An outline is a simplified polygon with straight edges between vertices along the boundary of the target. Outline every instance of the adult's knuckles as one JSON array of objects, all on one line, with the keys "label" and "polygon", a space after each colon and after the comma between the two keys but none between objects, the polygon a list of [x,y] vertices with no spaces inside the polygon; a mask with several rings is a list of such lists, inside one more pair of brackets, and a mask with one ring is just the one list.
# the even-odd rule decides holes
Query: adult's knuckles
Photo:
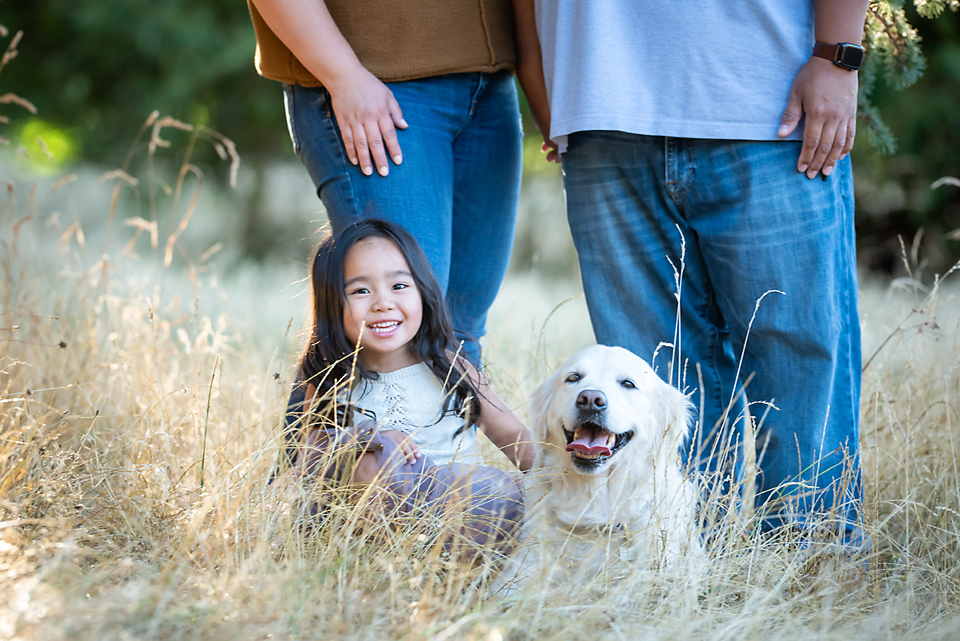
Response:
[{"label": "adult's knuckles", "polygon": [[800,112],[792,109],[788,109],[783,113],[782,120],[783,123],[791,123],[800,119]]}]

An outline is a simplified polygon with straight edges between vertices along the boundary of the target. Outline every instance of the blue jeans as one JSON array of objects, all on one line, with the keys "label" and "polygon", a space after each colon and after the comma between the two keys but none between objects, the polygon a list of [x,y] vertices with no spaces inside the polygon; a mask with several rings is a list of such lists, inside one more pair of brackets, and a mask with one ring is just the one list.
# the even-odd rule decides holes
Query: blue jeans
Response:
[{"label": "blue jeans", "polygon": [[757,501],[765,531],[788,525],[802,528],[827,518],[851,543],[861,535],[858,524],[861,489],[858,450],[858,427],[861,361],[856,278],[852,176],[849,159],[840,162],[828,180],[810,180],[795,170],[801,143],[679,139],[591,131],[572,134],[563,158],[569,222],[578,254],[588,306],[598,342],[627,348],[652,362],[661,377],[691,394],[701,417],[683,456],[706,473],[732,476],[742,471],[742,433],[746,401],[757,425]]},{"label": "blue jeans", "polygon": [[[450,308],[453,325],[468,358],[480,364],[480,339],[484,336],[487,313],[506,273],[513,244],[522,168],[522,133],[516,86],[512,75],[506,71],[494,73],[461,73],[387,84],[397,100],[409,127],[397,132],[404,160],[401,165],[390,164],[389,176],[365,176],[347,157],[327,90],[285,85],[285,106],[292,143],[314,182],[334,232],[364,218],[386,219],[405,227],[422,246]],[[290,465],[294,464],[305,390],[295,383],[288,403],[284,433],[284,460]]]},{"label": "blue jeans", "polygon": [[510,72],[464,73],[387,84],[397,100],[410,127],[397,133],[404,159],[400,166],[391,164],[389,176],[365,175],[348,160],[326,89],[285,86],[287,118],[294,147],[313,180],[335,232],[362,218],[379,218],[400,224],[418,240],[431,264],[450,309],[454,328],[465,342],[464,349],[475,362],[479,362],[479,340],[484,336],[486,316],[507,270],[513,242],[522,168],[522,135],[516,87]]}]

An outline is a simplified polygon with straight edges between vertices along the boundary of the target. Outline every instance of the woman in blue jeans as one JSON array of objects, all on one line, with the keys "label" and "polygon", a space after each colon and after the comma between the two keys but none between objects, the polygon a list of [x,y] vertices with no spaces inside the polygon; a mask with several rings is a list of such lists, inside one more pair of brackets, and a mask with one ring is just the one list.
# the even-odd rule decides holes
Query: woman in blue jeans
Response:
[{"label": "woman in blue jeans", "polygon": [[[450,307],[453,324],[469,358],[478,364],[486,316],[506,272],[513,241],[522,163],[522,134],[513,72],[516,67],[511,0],[484,0],[474,3],[422,0],[397,3],[384,0],[248,0],[257,38],[257,68],[261,75],[283,82],[287,120],[294,147],[314,182],[335,233],[360,219],[375,217],[396,223],[409,230],[423,248]],[[288,410],[288,439],[296,434],[303,393],[295,386]]]}]

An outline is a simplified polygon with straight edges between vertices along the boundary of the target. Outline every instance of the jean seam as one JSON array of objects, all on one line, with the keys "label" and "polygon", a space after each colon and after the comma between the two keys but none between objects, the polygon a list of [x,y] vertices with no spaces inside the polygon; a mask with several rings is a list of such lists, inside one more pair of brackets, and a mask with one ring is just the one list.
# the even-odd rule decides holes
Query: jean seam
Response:
[{"label": "jean seam", "polygon": [[454,135],[452,139],[456,140],[460,135],[470,124],[476,114],[478,103],[481,99],[488,85],[487,74],[479,72],[474,72],[474,78],[475,86],[471,88],[469,106],[464,117]]},{"label": "jean seam", "polygon": [[[706,301],[702,308],[698,311],[701,318],[710,328],[710,345],[707,351],[710,355],[710,366],[715,383],[714,388],[711,393],[715,407],[724,407],[721,381],[722,377],[717,364],[718,358],[717,349],[721,342],[719,339],[719,332],[715,325],[708,320],[706,312],[709,307],[709,301]],[[716,428],[717,429],[715,425],[708,426],[711,436]],[[732,384],[736,386],[737,382],[735,379]],[[705,426],[701,426],[701,431],[704,427]],[[721,408],[721,417],[723,411]]]},{"label": "jean seam", "polygon": [[293,147],[295,153],[299,156],[301,151],[300,141],[296,131],[296,117],[295,96],[295,88],[291,85],[284,85],[285,113],[287,128]]},{"label": "jean seam", "polygon": [[347,186],[345,199],[354,219],[359,218],[361,213],[358,204],[358,200],[354,186],[355,177],[353,173],[354,166],[347,156],[339,124],[331,109],[329,92],[321,87],[319,102],[323,109],[326,117],[322,121],[337,140],[336,153]]}]

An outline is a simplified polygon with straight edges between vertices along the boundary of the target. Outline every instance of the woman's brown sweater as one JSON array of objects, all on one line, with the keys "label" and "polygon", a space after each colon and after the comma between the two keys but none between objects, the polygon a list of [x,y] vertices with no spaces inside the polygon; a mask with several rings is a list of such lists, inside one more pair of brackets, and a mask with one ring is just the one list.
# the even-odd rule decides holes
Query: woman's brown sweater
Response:
[{"label": "woman's brown sweater", "polygon": [[[408,80],[455,72],[514,70],[516,61],[514,46],[512,0],[325,0],[333,19],[365,68],[384,82]],[[265,23],[251,0],[247,0],[257,38],[256,67],[261,75],[284,83],[315,87],[321,84],[295,57]]]}]

